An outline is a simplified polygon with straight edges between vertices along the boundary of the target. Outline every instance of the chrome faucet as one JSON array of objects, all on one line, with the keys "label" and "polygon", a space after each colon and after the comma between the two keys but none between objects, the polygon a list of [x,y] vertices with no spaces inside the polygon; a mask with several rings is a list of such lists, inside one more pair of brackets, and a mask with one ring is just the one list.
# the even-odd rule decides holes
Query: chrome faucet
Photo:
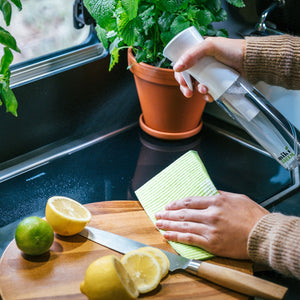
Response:
[{"label": "chrome faucet", "polygon": [[274,29],[266,26],[266,20],[269,14],[277,7],[281,7],[285,5],[285,0],[275,0],[267,9],[262,12],[259,22],[256,24],[255,29],[255,33],[256,33],[260,35],[268,35],[275,34],[280,35],[284,33]]}]

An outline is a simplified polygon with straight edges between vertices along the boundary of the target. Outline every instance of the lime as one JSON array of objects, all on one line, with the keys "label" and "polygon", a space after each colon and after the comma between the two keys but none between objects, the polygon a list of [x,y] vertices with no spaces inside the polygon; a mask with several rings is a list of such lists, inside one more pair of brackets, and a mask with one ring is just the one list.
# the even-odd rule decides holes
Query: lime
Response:
[{"label": "lime", "polygon": [[48,222],[36,216],[31,216],[33,217],[28,217],[22,220],[17,227],[15,233],[15,240],[17,245],[20,250],[26,254],[34,256],[43,254],[48,251],[52,244],[54,240],[54,233],[52,228]]},{"label": "lime", "polygon": [[91,263],[86,270],[85,277],[80,286],[81,292],[87,296],[89,300],[95,300],[99,299],[104,300],[111,300],[115,299],[122,300],[136,299],[138,297],[139,293],[135,285],[130,276],[120,261],[116,256],[112,255],[108,255],[100,258]]}]

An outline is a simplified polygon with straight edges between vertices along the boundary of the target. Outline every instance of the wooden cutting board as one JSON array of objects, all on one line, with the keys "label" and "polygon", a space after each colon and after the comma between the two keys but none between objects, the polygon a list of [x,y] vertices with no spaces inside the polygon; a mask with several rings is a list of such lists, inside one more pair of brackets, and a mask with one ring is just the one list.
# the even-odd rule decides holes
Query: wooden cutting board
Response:
[{"label": "wooden cutting board", "polygon": [[[0,261],[0,291],[3,300],[32,299],[88,299],[80,291],[79,286],[85,275],[85,271],[89,264],[99,257],[110,254],[114,254],[121,258],[120,254],[77,235],[70,237],[63,237],[56,235],[55,240],[49,252],[41,257],[31,258],[24,256],[17,247],[14,240],[9,244]],[[165,241],[160,233],[156,229],[146,214],[138,201],[112,201],[108,202],[92,203],[84,205],[89,209],[93,216],[89,225],[137,240],[143,243],[164,249],[175,253],[170,245]],[[167,276],[155,291],[140,296],[140,298],[159,299],[223,299],[249,299],[247,297],[184,272],[180,271]],[[228,259],[214,258],[210,262],[219,264],[252,274],[252,264],[247,261],[237,261]]]}]

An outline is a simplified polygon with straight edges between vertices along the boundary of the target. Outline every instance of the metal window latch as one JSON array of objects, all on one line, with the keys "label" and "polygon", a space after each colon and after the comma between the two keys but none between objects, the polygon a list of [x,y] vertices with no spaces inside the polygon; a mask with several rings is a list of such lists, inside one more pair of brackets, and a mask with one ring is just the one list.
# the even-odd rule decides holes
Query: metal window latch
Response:
[{"label": "metal window latch", "polygon": [[95,21],[90,14],[86,8],[83,3],[83,0],[75,0],[73,6],[73,22],[74,28],[79,29],[83,28],[86,25],[90,25],[94,24],[95,26]]}]

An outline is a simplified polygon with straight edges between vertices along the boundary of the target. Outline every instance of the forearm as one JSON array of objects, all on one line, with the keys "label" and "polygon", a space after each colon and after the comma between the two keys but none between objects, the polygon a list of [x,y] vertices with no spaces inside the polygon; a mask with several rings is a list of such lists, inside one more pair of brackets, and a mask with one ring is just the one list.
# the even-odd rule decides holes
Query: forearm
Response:
[{"label": "forearm", "polygon": [[285,216],[279,213],[267,214],[258,222],[249,235],[248,244],[248,252],[251,259],[255,262],[261,263],[269,266],[281,273],[288,276],[293,276],[300,279],[300,218],[291,216]]},{"label": "forearm", "polygon": [[282,35],[280,36],[256,37],[246,37],[246,47],[244,55],[243,67],[245,74],[249,81],[255,83],[259,81],[264,81],[272,85],[282,86],[289,89],[300,89],[300,38],[288,35]]}]

